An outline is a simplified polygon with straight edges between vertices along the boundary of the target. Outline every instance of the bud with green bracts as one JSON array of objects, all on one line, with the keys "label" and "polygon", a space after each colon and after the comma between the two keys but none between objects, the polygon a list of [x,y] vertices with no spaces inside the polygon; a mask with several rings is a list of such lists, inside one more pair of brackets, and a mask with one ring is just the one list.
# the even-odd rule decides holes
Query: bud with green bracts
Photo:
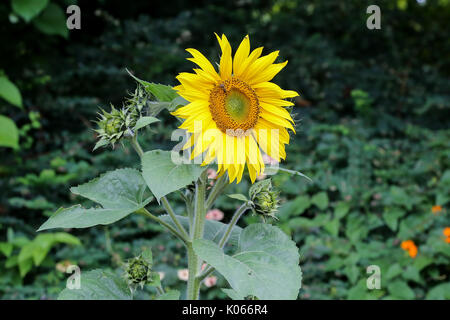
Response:
[{"label": "bud with green bracts", "polygon": [[253,203],[252,208],[254,213],[260,216],[264,222],[267,217],[277,219],[275,215],[278,210],[279,205],[279,201],[278,197],[280,192],[273,190],[270,178],[262,181],[256,183],[250,188],[249,193],[250,198]]},{"label": "bud with green bracts", "polygon": [[152,272],[152,258],[150,250],[146,250],[140,255],[129,260],[124,266],[125,272],[124,276],[127,280],[129,288],[133,291],[139,286],[141,289],[146,285],[159,286],[160,284],[159,274],[156,272]]},{"label": "bud with green bracts", "polygon": [[144,108],[149,100],[148,94],[147,94],[142,86],[138,85],[134,93],[129,95],[131,96],[126,99],[122,108],[117,110],[112,104],[110,112],[103,110],[99,115],[98,121],[96,121],[99,129],[95,130],[98,134],[100,139],[94,149],[94,150],[101,146],[104,146],[110,144],[114,147],[115,143],[119,142],[123,137],[133,137],[135,133],[134,128],[137,122],[142,115]]}]

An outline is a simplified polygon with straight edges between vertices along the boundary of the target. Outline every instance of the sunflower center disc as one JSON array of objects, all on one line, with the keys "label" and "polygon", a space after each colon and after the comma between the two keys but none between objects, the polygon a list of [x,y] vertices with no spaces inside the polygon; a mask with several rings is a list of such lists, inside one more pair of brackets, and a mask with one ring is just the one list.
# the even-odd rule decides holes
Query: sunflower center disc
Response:
[{"label": "sunflower center disc", "polygon": [[242,133],[254,127],[259,117],[259,102],[256,93],[248,84],[236,78],[224,81],[216,85],[211,91],[209,101],[209,106],[213,120],[221,131],[230,135],[242,135]]},{"label": "sunflower center disc", "polygon": [[239,91],[233,89],[227,96],[225,100],[225,106],[226,110],[231,117],[238,122],[245,122],[248,116],[249,110],[249,99]]}]

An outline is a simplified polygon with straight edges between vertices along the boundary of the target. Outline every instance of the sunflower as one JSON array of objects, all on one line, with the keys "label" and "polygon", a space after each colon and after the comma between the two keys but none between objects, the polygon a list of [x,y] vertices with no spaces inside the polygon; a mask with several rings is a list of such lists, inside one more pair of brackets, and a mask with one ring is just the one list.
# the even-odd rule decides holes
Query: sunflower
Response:
[{"label": "sunflower", "polygon": [[236,179],[237,184],[241,181],[245,165],[247,166],[252,184],[264,171],[264,163],[261,151],[279,162],[286,157],[285,144],[289,143],[288,128],[295,133],[292,117],[285,107],[295,105],[283,99],[298,96],[298,92],[282,89],[271,81],[274,76],[286,66],[287,62],[274,63],[279,54],[278,50],[262,57],[262,46],[250,52],[250,43],[248,35],[243,39],[233,58],[231,46],[226,36],[220,37],[216,34],[222,52],[218,72],[208,60],[196,49],[186,49],[192,56],[189,60],[200,66],[191,73],[181,73],[176,77],[181,84],[174,89],[190,103],[178,109],[171,114],[186,120],[179,127],[188,131],[190,135],[183,149],[194,147],[190,158],[196,158],[202,154],[202,166],[216,161],[218,168],[217,173],[221,175],[228,171],[230,184]]}]

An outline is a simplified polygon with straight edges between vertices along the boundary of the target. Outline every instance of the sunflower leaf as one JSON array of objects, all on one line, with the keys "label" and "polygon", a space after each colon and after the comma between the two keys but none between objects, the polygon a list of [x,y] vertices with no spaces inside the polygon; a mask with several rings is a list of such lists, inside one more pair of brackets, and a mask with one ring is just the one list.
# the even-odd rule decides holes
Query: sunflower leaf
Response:
[{"label": "sunflower leaf", "polygon": [[103,208],[91,208],[87,209],[77,205],[67,208],[61,208],[52,215],[37,231],[56,228],[84,228],[99,225],[105,225],[113,223],[142,208],[148,204],[152,199],[150,194],[140,172],[134,169],[127,168],[108,172],[89,182],[79,186],[70,188],[73,193],[84,197],[101,204]]},{"label": "sunflower leaf", "polygon": [[198,165],[181,163],[179,164],[173,162],[170,151],[154,150],[145,153],[142,158],[142,171],[144,179],[151,191],[158,201],[164,196],[172,192],[180,189],[198,179],[200,174],[206,169]]},{"label": "sunflower leaf", "polygon": [[[218,221],[212,220],[206,220],[204,230],[204,239],[210,240],[218,244],[222,237],[228,226],[228,225]],[[242,230],[242,228],[238,226],[234,226],[227,244],[234,246],[237,246]],[[177,215],[177,218],[185,229],[189,229],[189,219],[184,216]],[[158,217],[165,222],[175,227],[173,221],[169,215],[162,215]]]},{"label": "sunflower leaf", "polygon": [[134,130],[137,130],[145,127],[153,123],[157,122],[161,121],[160,120],[154,117],[148,116],[146,117],[142,117],[138,119],[134,128]]},{"label": "sunflower leaf", "polygon": [[138,78],[134,75],[127,69],[126,70],[130,76],[144,87],[147,93],[149,93],[157,99],[158,101],[163,102],[172,102],[176,97],[177,99],[178,95],[174,89],[170,86],[166,85],[153,83],[142,80]]},{"label": "sunflower leaf", "polygon": [[58,295],[58,300],[132,300],[132,294],[128,287],[125,279],[111,272],[98,269],[80,274],[80,289],[72,289],[66,288]]},{"label": "sunflower leaf", "polygon": [[232,256],[226,255],[218,245],[211,241],[203,239],[195,240],[193,245],[196,254],[223,275],[234,291],[229,291],[234,299],[250,296],[254,296],[260,299],[296,299],[301,286],[301,270],[298,264],[299,258],[298,250],[294,242],[284,233],[279,229],[270,225],[257,223],[250,225],[242,231],[239,240],[239,250]]}]

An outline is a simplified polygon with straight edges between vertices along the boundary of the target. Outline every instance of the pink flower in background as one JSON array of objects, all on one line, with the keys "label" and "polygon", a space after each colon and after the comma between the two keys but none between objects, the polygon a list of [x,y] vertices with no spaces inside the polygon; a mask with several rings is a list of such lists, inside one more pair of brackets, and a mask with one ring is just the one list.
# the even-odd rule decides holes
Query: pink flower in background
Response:
[{"label": "pink flower in background", "polygon": [[215,220],[219,221],[223,219],[224,215],[224,214],[221,210],[217,209],[211,209],[213,210],[209,210],[206,215],[206,219],[211,220]]},{"label": "pink flower in background", "polygon": [[204,281],[206,287],[210,288],[211,287],[216,285],[217,281],[217,277],[215,276],[208,276],[210,277],[206,277]]},{"label": "pink flower in background", "polygon": [[216,170],[210,168],[208,169],[207,170],[208,179],[217,179],[217,174]]},{"label": "pink flower in background", "polygon": [[165,276],[165,272],[158,272],[160,279],[161,280],[163,280]]},{"label": "pink flower in background", "polygon": [[188,269],[181,269],[179,270],[178,270],[177,274],[179,279],[183,281],[187,281],[189,276],[189,272]]}]

